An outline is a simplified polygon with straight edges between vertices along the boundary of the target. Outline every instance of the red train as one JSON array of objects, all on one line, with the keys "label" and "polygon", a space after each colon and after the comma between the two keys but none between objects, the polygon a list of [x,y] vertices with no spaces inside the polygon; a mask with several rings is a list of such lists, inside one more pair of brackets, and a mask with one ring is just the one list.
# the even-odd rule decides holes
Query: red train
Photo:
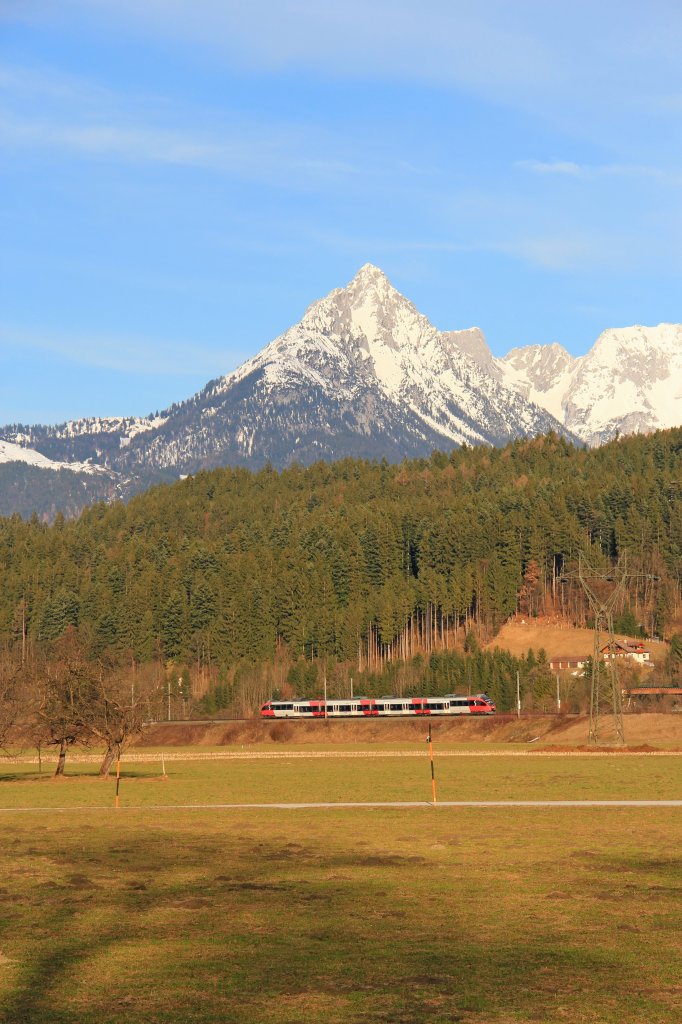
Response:
[{"label": "red train", "polygon": [[444,716],[468,714],[484,715],[494,713],[496,709],[494,702],[485,694],[467,695],[447,694],[441,697],[408,697],[386,696],[378,698],[359,697],[349,698],[330,698],[326,702],[322,699],[293,699],[286,701],[269,701],[262,705],[260,712],[262,718],[310,718],[385,717]]}]

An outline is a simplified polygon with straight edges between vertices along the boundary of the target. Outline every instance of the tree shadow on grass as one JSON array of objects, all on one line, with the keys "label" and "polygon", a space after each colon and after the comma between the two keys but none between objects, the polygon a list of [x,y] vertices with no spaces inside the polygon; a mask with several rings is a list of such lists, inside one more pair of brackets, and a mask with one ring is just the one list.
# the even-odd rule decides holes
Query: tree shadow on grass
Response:
[{"label": "tree shadow on grass", "polygon": [[[467,896],[456,874],[449,892],[422,857],[397,856],[378,841],[372,851],[353,856],[353,838],[348,838],[348,853],[329,850],[309,835],[307,845],[259,841],[232,833],[207,833],[191,824],[108,824],[78,833],[24,834],[26,850],[11,848],[15,859],[31,851],[34,865],[43,857],[45,878],[30,885],[19,872],[18,893],[29,909],[0,927],[0,948],[26,946],[26,956],[16,985],[0,1015],[4,1024],[107,1024],[115,1022],[227,1021],[239,1024],[303,1020],[306,1002],[310,1019],[416,1024],[496,1018],[509,1013],[519,1020],[553,1020],[558,1006],[594,1007],[622,996],[623,975],[616,949],[602,949],[576,931],[570,940],[557,938],[553,929],[511,915],[483,937],[475,918],[462,912]],[[98,990],[87,992],[84,980],[97,960]],[[114,964],[106,955],[124,945],[132,958]],[[149,952],[161,955],[141,974],[139,966]],[[629,1020],[666,1019],[643,1013]]]}]

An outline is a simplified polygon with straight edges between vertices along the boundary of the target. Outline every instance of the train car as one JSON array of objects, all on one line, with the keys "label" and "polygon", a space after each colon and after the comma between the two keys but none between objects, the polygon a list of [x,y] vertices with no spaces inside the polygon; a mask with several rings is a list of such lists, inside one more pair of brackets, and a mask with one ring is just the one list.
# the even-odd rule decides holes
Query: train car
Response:
[{"label": "train car", "polygon": [[261,706],[260,717],[268,719],[279,718],[328,719],[332,718],[448,716],[465,714],[484,715],[495,713],[495,703],[485,694],[470,695],[448,694],[442,697],[400,697],[392,695],[376,698],[358,696],[350,698],[308,699],[293,698],[285,701],[270,700]]}]

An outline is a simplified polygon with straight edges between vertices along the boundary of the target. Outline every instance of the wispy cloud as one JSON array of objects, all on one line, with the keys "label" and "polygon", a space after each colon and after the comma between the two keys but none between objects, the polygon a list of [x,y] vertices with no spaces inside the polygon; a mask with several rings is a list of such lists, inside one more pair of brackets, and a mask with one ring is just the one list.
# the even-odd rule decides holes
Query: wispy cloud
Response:
[{"label": "wispy cloud", "polygon": [[34,17],[53,23],[77,18],[101,22],[158,39],[181,39],[184,45],[199,47],[234,66],[258,71],[305,67],[322,70],[326,74],[372,78],[389,76],[412,80],[498,82],[514,80],[528,83],[551,72],[551,53],[540,33],[533,33],[523,19],[509,16],[505,0],[481,0],[475,4],[460,0],[431,0],[426,5],[412,0],[347,0],[343,4],[320,0],[249,0],[164,0],[62,0],[57,8],[48,0],[32,0]]},{"label": "wispy cloud", "polygon": [[229,372],[236,366],[235,353],[228,354],[189,341],[163,340],[153,338],[111,334],[95,331],[86,334],[22,328],[11,325],[0,325],[0,353],[30,350],[56,355],[75,364],[122,372],[154,376],[181,377],[196,375],[204,379]]},{"label": "wispy cloud", "polygon": [[522,237],[514,241],[500,242],[495,246],[498,250],[551,270],[566,271],[594,262],[595,252],[594,240],[580,236],[549,235],[542,237]]},{"label": "wispy cloud", "polygon": [[575,162],[567,161],[543,161],[531,159],[516,162],[515,166],[520,169],[543,175],[548,174],[567,175],[573,177],[583,177],[585,172],[585,168]]},{"label": "wispy cloud", "polygon": [[225,174],[297,187],[346,181],[360,173],[353,163],[338,152],[326,129],[317,125],[271,122],[203,111],[184,110],[180,113],[170,104],[145,96],[126,96],[82,79],[0,65],[0,92],[5,100],[0,108],[0,142],[4,147],[61,150],[85,157],[200,168]]},{"label": "wispy cloud", "polygon": [[552,175],[565,176],[587,180],[594,180],[602,178],[619,178],[648,179],[664,185],[675,186],[682,186],[682,173],[678,174],[652,165],[613,163],[598,165],[581,164],[573,161],[559,160],[544,161],[532,159],[515,162],[515,167],[539,175]]},{"label": "wispy cloud", "polygon": [[409,239],[344,234],[339,232],[320,232],[310,228],[305,235],[315,244],[321,243],[336,250],[369,254],[367,258],[380,260],[389,255],[414,255],[434,253],[452,254],[497,253],[552,271],[571,271],[581,268],[600,266],[623,267],[627,248],[622,239],[587,231],[571,231],[557,228],[552,232],[523,232],[517,227],[510,226],[504,234],[492,229],[489,223],[480,223],[475,231],[464,237],[450,240],[421,238]]},{"label": "wispy cloud", "polygon": [[103,124],[75,125],[51,123],[0,115],[0,132],[5,145],[63,149],[90,156],[103,156],[128,161],[197,167],[257,179],[286,174],[288,180],[307,181],[338,179],[356,174],[357,170],[349,162],[295,154],[294,139],[276,138],[264,131],[265,139],[228,138],[225,134],[219,142],[154,128]]},{"label": "wispy cloud", "polygon": [[581,112],[591,117],[608,107],[636,108],[643,100],[679,96],[679,53],[682,40],[682,7],[666,0],[652,0],[645,5],[632,0],[575,0],[569,5],[532,0],[511,4],[506,0],[374,0],[345,0],[344,4],[325,0],[248,0],[59,0],[16,0],[8,6],[20,18],[28,5],[32,17],[52,24],[73,21],[117,28],[155,39],[174,39],[247,70],[309,69],[330,76],[436,82],[470,90],[506,103],[520,102],[547,111],[561,102],[581,105]]}]

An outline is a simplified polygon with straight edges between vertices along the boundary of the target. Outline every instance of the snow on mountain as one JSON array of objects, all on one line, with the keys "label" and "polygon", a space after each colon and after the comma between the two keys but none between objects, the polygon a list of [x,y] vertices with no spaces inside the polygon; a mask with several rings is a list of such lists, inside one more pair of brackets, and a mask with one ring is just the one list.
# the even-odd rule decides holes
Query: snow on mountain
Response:
[{"label": "snow on mountain", "polygon": [[558,344],[514,349],[496,363],[503,380],[526,397],[545,408],[569,430],[590,445],[598,445],[620,434],[649,432],[682,424],[682,325],[661,324],[656,327],[637,326],[603,331],[587,355],[575,359]]},{"label": "snow on mountain", "polygon": [[70,420],[56,426],[44,427],[18,428],[12,435],[15,443],[29,446],[41,435],[54,439],[65,440],[86,436],[90,437],[100,435],[118,435],[120,447],[124,447],[139,434],[153,430],[163,425],[167,417],[157,415],[141,417],[90,417],[77,420]]},{"label": "snow on mountain", "polygon": [[101,472],[101,467],[95,466],[90,463],[74,463],[54,461],[37,451],[5,440],[0,440],[0,463],[20,462],[40,468],[57,471],[65,468],[73,472],[94,473]]},{"label": "snow on mountain", "polygon": [[563,429],[549,413],[507,385],[478,328],[440,333],[390,282],[380,269],[366,263],[346,287],[336,289],[306,309],[304,317],[231,374],[211,382],[199,393],[151,418],[92,418],[49,427],[16,427],[0,430],[0,437],[55,462],[98,464],[116,475],[116,487],[125,497],[157,480],[169,480],[205,468],[227,465],[258,467],[270,462],[274,467],[349,457],[386,458],[392,461],[421,456],[459,444],[502,444],[517,437]]},{"label": "snow on mountain", "polygon": [[488,349],[479,329],[441,333],[391,284],[381,270],[366,263],[346,288],[337,289],[310,306],[301,320],[244,365],[215,384],[214,395],[225,395],[256,374],[262,392],[271,396],[282,389],[316,387],[335,403],[344,402],[358,412],[358,401],[368,389],[387,415],[402,417],[411,430],[422,433],[424,454],[438,437],[442,446],[464,443],[499,443],[521,434],[542,432],[559,426],[540,408],[532,405],[487,372],[468,351]]},{"label": "snow on mountain", "polygon": [[501,379],[496,367],[496,361],[480,328],[473,327],[468,329],[443,332],[442,335],[444,343],[449,349],[457,349],[471,358],[495,379]]},{"label": "snow on mountain", "polygon": [[364,265],[348,285],[311,304],[301,319],[231,374],[210,382],[191,398],[151,417],[88,418],[53,426],[0,428],[0,462],[13,458],[39,465],[93,472],[96,466],[107,471],[109,493],[125,497],[160,480],[172,480],[204,468],[231,465],[283,467],[291,463],[357,457],[402,460],[465,443],[494,445],[552,430],[594,445],[621,433],[682,424],[682,326],[661,324],[656,328],[637,327],[605,331],[589,353],[577,360],[558,344],[513,349],[503,358],[493,357],[480,328],[441,332],[371,264]]},{"label": "snow on mountain", "polygon": [[500,377],[509,386],[517,390],[529,400],[545,408],[560,422],[565,422],[562,403],[565,396],[567,381],[577,361],[563,347],[556,343],[545,345],[536,345],[512,349],[504,359],[496,360],[496,365],[501,372]]},{"label": "snow on mountain", "polygon": [[682,325],[661,324],[656,327],[634,327],[608,330],[602,333],[591,350],[577,362],[563,401],[565,423],[591,445],[603,443],[618,434],[645,433],[682,424]]}]

